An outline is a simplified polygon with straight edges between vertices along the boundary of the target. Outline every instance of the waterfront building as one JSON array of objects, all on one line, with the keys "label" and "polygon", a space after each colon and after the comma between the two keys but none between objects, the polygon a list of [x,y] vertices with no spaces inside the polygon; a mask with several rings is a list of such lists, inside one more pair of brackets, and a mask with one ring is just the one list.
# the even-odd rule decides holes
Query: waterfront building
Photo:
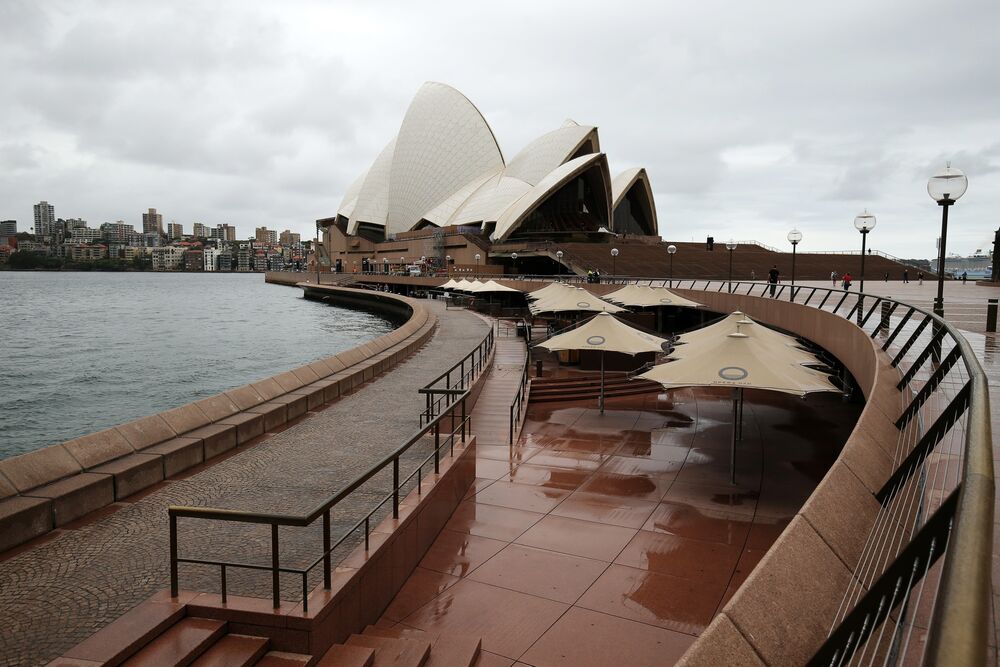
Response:
[{"label": "waterfront building", "polygon": [[185,271],[203,271],[205,262],[205,252],[200,248],[189,248],[183,252],[183,267]]},{"label": "waterfront building", "polygon": [[163,237],[159,232],[142,233],[142,244],[148,247],[158,247],[162,245]]},{"label": "waterfront building", "polygon": [[301,243],[301,234],[292,232],[289,230],[283,230],[279,236],[279,241],[282,246],[293,246]]},{"label": "waterfront building", "polygon": [[193,223],[192,230],[192,236],[199,238],[208,238],[208,228],[204,224],[195,222],[197,223]]},{"label": "waterfront building", "polygon": [[112,243],[127,243],[131,244],[136,234],[134,226],[130,224],[126,224],[122,221],[118,221],[114,223],[103,223],[100,227],[103,240]]},{"label": "waterfront building", "polygon": [[184,258],[184,248],[175,246],[161,246],[152,249],[152,266],[154,271],[174,271],[179,269],[182,265]]},{"label": "waterfront building", "polygon": [[99,260],[107,257],[108,251],[107,246],[100,244],[87,245],[81,244],[71,244],[67,256],[75,262],[86,262]]},{"label": "waterfront building", "polygon": [[233,254],[228,250],[222,249],[217,251],[215,262],[216,270],[220,272],[231,272],[233,269]]},{"label": "waterfront building", "polygon": [[142,248],[118,243],[108,244],[108,258],[129,262],[133,261],[142,254]]},{"label": "waterfront building", "polygon": [[5,220],[0,222],[0,239],[17,235],[17,222],[14,220]]},{"label": "waterfront building", "polygon": [[255,231],[255,240],[260,243],[271,244],[277,243],[277,232],[274,230],[270,230],[265,227],[258,227]]},{"label": "waterfront building", "polygon": [[143,235],[149,235],[153,234],[162,235],[164,232],[162,220],[162,215],[158,213],[155,208],[149,208],[147,212],[142,214]]},{"label": "waterfront building", "polygon": [[34,233],[37,238],[44,238],[50,236],[52,232],[52,227],[55,221],[54,206],[45,201],[42,201],[34,206]]},{"label": "waterfront building", "polygon": [[180,239],[184,237],[183,230],[183,226],[179,223],[172,222],[168,223],[167,230],[167,235],[169,239]]},{"label": "waterfront building", "polygon": [[221,255],[222,251],[217,248],[209,246],[204,248],[203,253],[203,271],[210,272],[214,272],[218,270],[218,262]]}]

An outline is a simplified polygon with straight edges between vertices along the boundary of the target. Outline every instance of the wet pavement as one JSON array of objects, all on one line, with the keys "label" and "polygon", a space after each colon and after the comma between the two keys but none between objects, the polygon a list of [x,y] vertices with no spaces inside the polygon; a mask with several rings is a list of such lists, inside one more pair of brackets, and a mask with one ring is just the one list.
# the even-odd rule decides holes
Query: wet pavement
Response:
[{"label": "wet pavement", "polygon": [[[832,395],[800,398],[747,390],[743,438],[737,449],[737,485],[730,484],[731,403],[727,391],[692,389],[611,399],[603,416],[594,401],[531,404],[520,440],[507,447],[504,412],[517,385],[509,382],[494,391],[502,410],[481,399],[472,417],[478,429],[477,482],[381,620],[435,632],[470,634],[483,637],[484,664],[578,665],[669,664],[678,659],[748,575],[835,460],[862,407]],[[521,343],[501,341],[500,351]]]}]

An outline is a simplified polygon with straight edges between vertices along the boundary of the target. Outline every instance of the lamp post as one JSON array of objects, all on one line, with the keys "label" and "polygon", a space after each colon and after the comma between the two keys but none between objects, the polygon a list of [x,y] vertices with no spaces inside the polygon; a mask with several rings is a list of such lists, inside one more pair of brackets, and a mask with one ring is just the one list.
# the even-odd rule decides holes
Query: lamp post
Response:
[{"label": "lamp post", "polygon": [[452,258],[450,255],[446,255],[446,273],[449,277],[451,274],[451,266]]},{"label": "lamp post", "polygon": [[789,297],[790,301],[794,299],[795,271],[796,255],[797,244],[802,240],[803,236],[799,230],[793,228],[786,237],[793,247],[793,251],[791,275],[790,295]]},{"label": "lamp post", "polygon": [[513,267],[515,275],[517,272],[517,268],[516,264],[518,256],[519,255],[515,252],[511,253],[511,258],[513,262]]},{"label": "lamp post", "polygon": [[612,284],[616,283],[616,270],[615,266],[616,258],[620,251],[616,248],[611,248],[612,266]]},{"label": "lamp post", "polygon": [[562,259],[564,255],[563,250],[557,250],[556,255],[559,264],[558,269],[558,275],[562,276],[561,275],[562,271]]},{"label": "lamp post", "polygon": [[859,295],[857,311],[857,322],[860,327],[863,319],[863,300],[864,278],[864,272],[866,248],[866,239],[868,234],[876,225],[876,218],[866,210],[857,216],[854,221],[854,225],[861,234],[862,238],[861,260],[859,282]]},{"label": "lamp post", "polygon": [[934,301],[933,311],[940,317],[944,317],[943,300],[943,289],[948,217],[948,207],[956,202],[967,190],[968,180],[962,171],[952,167],[949,161],[945,168],[934,175],[929,179],[927,188],[929,194],[942,208],[942,221],[938,262],[937,295]]},{"label": "lamp post", "polygon": [[317,219],[316,226],[316,241],[314,251],[314,255],[316,263],[316,272],[317,284],[320,284],[320,270],[319,255],[320,233],[320,225]]},{"label": "lamp post", "polygon": [[671,244],[672,245],[668,245],[667,250],[670,259],[669,272],[669,284],[672,289],[673,258],[674,254],[678,251],[675,245]]},{"label": "lamp post", "polygon": [[728,292],[732,294],[732,271],[733,253],[737,247],[737,243],[731,238],[726,244],[726,248],[729,253],[729,267],[728,288]]},{"label": "lamp post", "polygon": [[479,271],[479,263],[481,258],[481,254],[476,252],[475,256],[476,266],[476,276],[478,279]]},{"label": "lamp post", "polygon": [[383,260],[384,268],[384,272],[387,276],[389,273],[389,261],[388,257],[384,257]]}]

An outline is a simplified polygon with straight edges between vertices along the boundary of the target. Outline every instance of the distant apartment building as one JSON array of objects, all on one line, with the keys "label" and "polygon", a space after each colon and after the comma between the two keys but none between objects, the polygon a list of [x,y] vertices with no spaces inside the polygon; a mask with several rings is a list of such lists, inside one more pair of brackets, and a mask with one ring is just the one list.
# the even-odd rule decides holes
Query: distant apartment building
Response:
[{"label": "distant apartment building", "polygon": [[204,251],[199,248],[191,248],[183,252],[183,267],[185,271],[204,271]]},{"label": "distant apartment building", "polygon": [[289,230],[285,230],[280,233],[279,240],[280,243],[285,246],[291,246],[301,243],[301,234],[292,232]]},{"label": "distant apartment building", "polygon": [[181,239],[183,236],[183,225],[179,223],[170,222],[172,223],[168,223],[167,230],[167,234],[168,238],[173,239]]},{"label": "distant apartment building", "polygon": [[133,225],[124,223],[122,220],[115,223],[103,223],[100,227],[102,238],[110,243],[133,244],[138,236]]},{"label": "distant apartment building", "polygon": [[91,245],[75,244],[70,246],[67,256],[75,262],[95,261],[107,257],[108,251],[107,246],[99,244]]},{"label": "distant apartment building", "polygon": [[216,227],[216,235],[213,236],[220,240],[229,242],[236,241],[236,229],[234,226],[226,224],[218,224]]},{"label": "distant apartment building", "polygon": [[69,231],[70,239],[75,243],[89,243],[103,239],[102,230],[84,226],[82,227],[74,227]]},{"label": "distant apartment building", "polygon": [[207,238],[209,234],[208,233],[208,228],[204,224],[195,222],[197,223],[193,223],[192,232],[192,236],[199,238]]},{"label": "distant apartment building", "polygon": [[0,239],[5,239],[6,237],[15,236],[17,233],[17,222],[14,220],[5,220],[0,222]]},{"label": "distant apartment building", "polygon": [[260,243],[271,244],[277,244],[277,232],[274,230],[270,230],[265,227],[258,227],[255,231],[255,240]]},{"label": "distant apartment building", "polygon": [[219,250],[215,261],[216,267],[219,272],[231,272],[233,269],[233,256],[231,252],[227,250]]},{"label": "distant apartment building", "polygon": [[71,234],[72,230],[87,227],[87,221],[77,218],[71,218],[63,221],[62,222],[64,230],[67,235]]},{"label": "distant apartment building", "polygon": [[218,260],[221,253],[219,249],[212,247],[206,247],[203,252],[203,270],[207,272],[214,272],[218,270]]},{"label": "distant apartment building", "polygon": [[142,254],[142,249],[138,247],[121,244],[108,244],[108,258],[129,262],[133,261]]},{"label": "distant apartment building", "polygon": [[158,213],[155,208],[150,208],[147,212],[142,214],[143,235],[153,234],[162,235],[164,232],[162,220],[162,215]]},{"label": "distant apartment building", "polygon": [[263,272],[267,271],[267,255],[262,251],[256,251],[253,255],[252,271]]},{"label": "distant apartment building", "polygon": [[163,238],[161,233],[151,232],[149,233],[145,233],[141,235],[141,244],[148,247],[158,247],[162,245]]},{"label": "distant apartment building", "polygon": [[53,226],[55,222],[54,206],[45,201],[42,201],[34,206],[34,232],[37,237],[47,237],[51,235]]},{"label": "distant apartment building", "polygon": [[152,254],[152,266],[154,271],[173,271],[177,270],[183,265],[185,248],[172,246],[153,247]]}]

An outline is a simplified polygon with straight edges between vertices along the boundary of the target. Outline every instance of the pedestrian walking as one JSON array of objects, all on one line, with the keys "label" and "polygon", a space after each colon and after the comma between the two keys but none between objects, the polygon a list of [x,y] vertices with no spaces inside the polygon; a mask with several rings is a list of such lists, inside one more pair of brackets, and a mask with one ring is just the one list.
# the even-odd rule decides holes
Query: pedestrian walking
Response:
[{"label": "pedestrian walking", "polygon": [[890,273],[886,272],[884,274],[884,282],[886,282],[887,283],[889,278],[889,274]]},{"label": "pedestrian walking", "polygon": [[776,285],[777,285],[780,273],[775,264],[768,272],[768,282],[770,286],[769,288],[771,298],[775,297]]},{"label": "pedestrian walking", "polygon": [[751,281],[755,281],[756,279],[756,275],[754,270],[752,268],[751,271]]},{"label": "pedestrian walking", "polygon": [[843,284],[843,289],[849,291],[851,287],[852,279],[852,275],[848,272],[844,274],[843,279],[842,286]]},{"label": "pedestrian walking", "polygon": [[834,270],[833,272],[832,270],[830,276],[832,284],[835,288],[837,285],[838,277],[838,273]]},{"label": "pedestrian walking", "polygon": [[923,284],[924,275],[922,271],[921,271],[919,272],[918,273],[918,283],[921,287]]},{"label": "pedestrian walking", "polygon": [[967,282],[967,271],[963,271],[963,273],[961,277],[963,285],[965,285]]},{"label": "pedestrian walking", "polygon": [[906,284],[909,282],[908,277],[908,270],[904,268],[903,275],[903,283]]}]

